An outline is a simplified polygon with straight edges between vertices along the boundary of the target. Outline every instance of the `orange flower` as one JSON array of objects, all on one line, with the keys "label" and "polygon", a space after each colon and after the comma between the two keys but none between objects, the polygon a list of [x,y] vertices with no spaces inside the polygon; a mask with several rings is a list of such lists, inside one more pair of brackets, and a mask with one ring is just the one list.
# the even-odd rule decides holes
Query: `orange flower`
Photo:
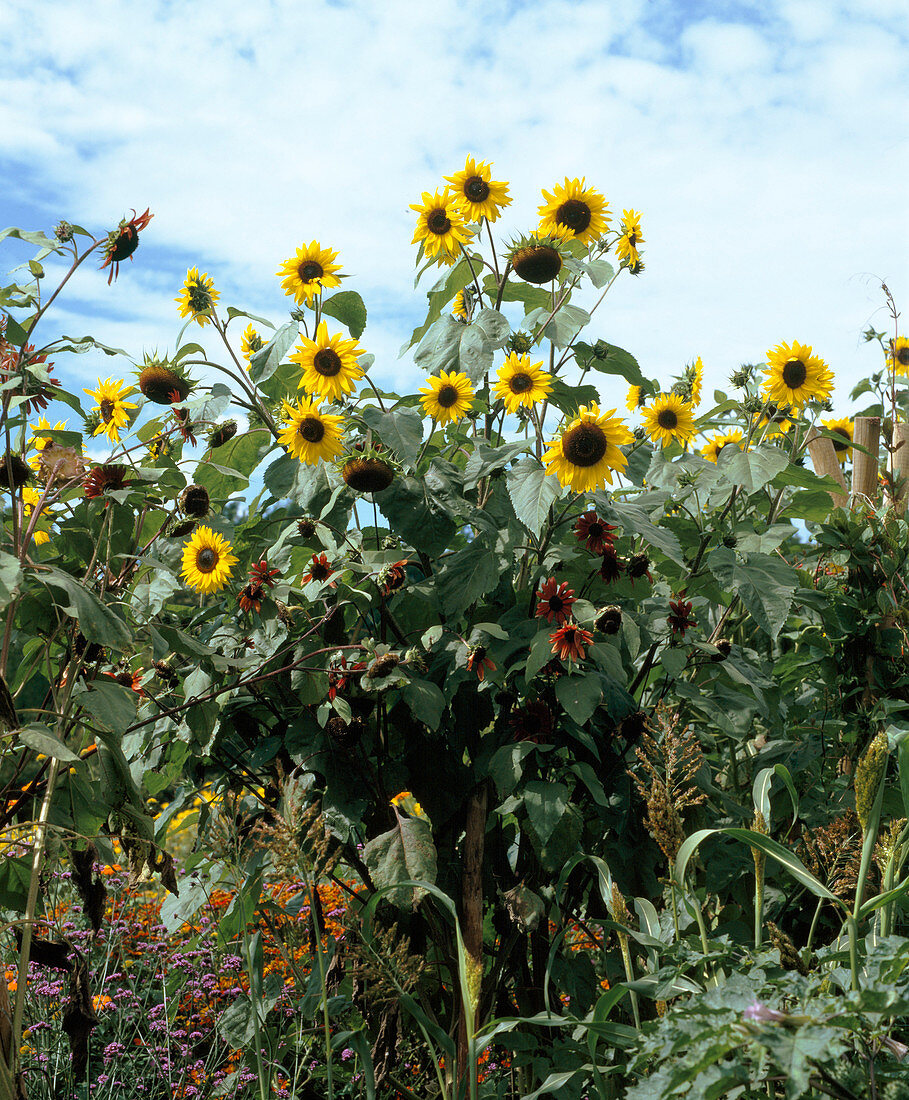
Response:
[{"label": "orange flower", "polygon": [[563,660],[581,660],[585,655],[586,651],[584,647],[593,643],[593,637],[591,633],[585,630],[575,623],[569,622],[550,635],[551,647],[551,652]]}]

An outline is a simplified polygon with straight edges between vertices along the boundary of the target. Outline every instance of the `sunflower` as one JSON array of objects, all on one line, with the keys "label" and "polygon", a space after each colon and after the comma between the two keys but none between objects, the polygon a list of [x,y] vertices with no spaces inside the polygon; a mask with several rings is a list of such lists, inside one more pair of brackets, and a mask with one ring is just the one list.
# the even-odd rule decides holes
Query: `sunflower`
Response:
[{"label": "sunflower", "polygon": [[[57,421],[52,429],[48,420],[44,417],[40,417],[37,423],[31,428],[32,442],[36,451],[40,453],[53,444],[52,438],[41,435],[42,429],[51,431],[56,430],[65,430],[67,421]],[[36,463],[32,462],[33,468],[37,468]]]},{"label": "sunflower", "polygon": [[770,436],[787,433],[792,426],[793,422],[790,418],[792,411],[788,405],[784,405],[781,411],[776,404],[769,402],[762,413],[756,426],[756,430]]},{"label": "sunflower", "polygon": [[572,606],[577,601],[573,591],[566,582],[559,583],[555,578],[549,577],[541,587],[535,612],[535,617],[544,618],[550,625],[554,620],[559,624],[563,624],[572,617]]},{"label": "sunflower", "polygon": [[615,537],[613,533],[617,528],[608,523],[593,510],[587,512],[579,517],[573,531],[577,539],[584,542],[587,550],[600,556],[613,546]]},{"label": "sunflower", "polygon": [[[102,247],[102,254],[106,257],[101,265],[101,270],[110,265],[108,285],[119,275],[119,263],[127,258],[131,258],[138,246],[139,240],[138,235],[141,230],[145,229],[153,217],[147,208],[143,214],[138,215],[134,209],[132,219],[122,219],[117,229],[111,231],[106,242]],[[71,235],[72,228],[68,227]]]},{"label": "sunflower", "polygon": [[564,259],[571,255],[563,249],[567,231],[547,234],[540,232],[522,236],[511,242],[507,257],[517,275],[525,281],[538,285],[552,281],[557,277],[562,269]]},{"label": "sunflower", "polygon": [[442,425],[459,420],[468,413],[474,398],[474,389],[467,375],[462,372],[448,372],[442,371],[440,375],[427,377],[427,386],[418,391],[425,396],[420,399],[426,414]]},{"label": "sunflower", "polygon": [[244,358],[249,362],[255,354],[265,346],[265,342],[260,334],[250,322],[243,333],[241,339],[241,352]]},{"label": "sunflower", "polygon": [[520,406],[529,408],[549,395],[552,387],[552,376],[541,369],[543,365],[542,361],[531,365],[529,355],[521,355],[512,352],[506,356],[503,366],[497,370],[498,381],[494,388],[496,396],[502,399],[508,412],[514,414]]},{"label": "sunflower", "polygon": [[684,379],[690,393],[690,403],[693,409],[700,404],[702,393],[704,366],[700,355],[694,363],[687,366],[685,370]]},{"label": "sunflower", "polygon": [[890,343],[890,351],[888,357],[888,369],[900,375],[909,375],[909,340],[905,337],[897,337]]},{"label": "sunflower", "polygon": [[589,410],[585,405],[580,407],[578,417],[569,424],[559,438],[550,442],[543,460],[547,475],[555,475],[563,486],[569,485],[574,492],[592,491],[612,483],[612,471],[624,471],[628,461],[618,447],[632,442],[633,436],[620,418],[613,417],[614,409],[600,415],[597,403],[592,403]]},{"label": "sunflower", "polygon": [[213,281],[207,273],[199,274],[197,266],[189,269],[181,293],[175,300],[180,308],[179,312],[181,317],[190,317],[201,326],[209,323],[214,308],[219,298],[219,292],[214,289]]},{"label": "sunflower", "polygon": [[736,429],[725,433],[719,433],[710,438],[700,452],[704,458],[711,462],[716,463],[725,447],[742,443],[743,431]]},{"label": "sunflower", "polygon": [[126,481],[126,475],[129,471],[128,467],[110,464],[94,467],[85,478],[83,484],[85,498],[93,498],[101,496],[107,490],[114,491],[123,489],[130,483]]},{"label": "sunflower", "polygon": [[765,395],[778,404],[789,404],[798,409],[802,408],[809,400],[825,401],[833,391],[833,375],[825,361],[812,354],[812,347],[795,341],[791,344],[782,343],[767,351],[767,367],[764,373],[766,377],[762,387]]},{"label": "sunflower", "polygon": [[584,658],[586,651],[585,647],[593,643],[593,635],[573,622],[569,622],[550,635],[551,652],[564,661],[579,660]]},{"label": "sunflower", "polygon": [[471,234],[464,221],[463,212],[447,189],[441,195],[437,190],[433,195],[425,191],[422,195],[422,204],[411,204],[410,209],[417,211],[419,216],[412,243],[422,242],[425,255],[430,259],[449,266],[453,265],[462,246],[469,241]]},{"label": "sunflower", "polygon": [[338,253],[328,248],[323,249],[319,242],[313,241],[308,245],[302,245],[297,251],[295,256],[283,262],[276,275],[282,278],[282,287],[287,295],[293,295],[297,303],[311,304],[314,297],[321,293],[323,288],[332,288],[340,286],[340,279],[336,273],[340,270],[340,265],[335,264]]},{"label": "sunflower", "polygon": [[183,402],[189,395],[192,389],[192,384],[183,374],[169,366],[166,361],[160,362],[151,357],[146,357],[145,365],[138,378],[139,387],[144,396],[154,403],[168,405]]},{"label": "sunflower", "polygon": [[636,265],[640,259],[637,246],[644,242],[640,224],[640,214],[632,209],[623,211],[623,217],[619,237],[615,245],[616,256],[630,266]]},{"label": "sunflower", "polygon": [[343,450],[342,432],[340,426],[343,419],[340,415],[332,415],[321,412],[317,401],[303,398],[294,406],[285,401],[282,405],[284,424],[278,438],[279,442],[303,464],[316,465],[320,459],[327,462],[337,457]]},{"label": "sunflower", "polygon": [[107,435],[112,444],[120,441],[120,429],[128,426],[130,418],[127,409],[137,409],[136,404],[124,400],[134,392],[131,387],[121,390],[125,385],[124,380],[114,380],[109,378],[103,382],[99,378],[97,389],[93,391],[87,388],[83,391],[96,400],[94,410],[99,416],[99,422],[92,434],[96,436],[102,433]]},{"label": "sunflower", "polygon": [[603,196],[593,188],[585,188],[585,178],[570,180],[566,177],[563,185],[555,185],[553,193],[542,190],[545,203],[539,207],[541,233],[557,234],[568,239],[578,239],[583,245],[599,239],[605,231],[609,222],[608,205]]},{"label": "sunflower", "polygon": [[445,177],[446,181],[452,185],[454,201],[470,222],[474,222],[486,217],[489,222],[494,222],[499,216],[500,209],[511,204],[507,183],[491,180],[491,166],[484,162],[476,163],[473,157],[467,156],[464,170],[451,176]]},{"label": "sunflower", "polygon": [[484,680],[486,670],[494,671],[498,668],[493,661],[488,657],[488,652],[487,647],[480,645],[470,647],[466,663],[467,669],[476,673],[478,680],[482,682]]},{"label": "sunflower", "polygon": [[632,385],[628,391],[626,399],[626,408],[632,412],[636,412],[646,403],[646,397],[641,386]]},{"label": "sunflower", "polygon": [[328,337],[327,323],[323,321],[318,326],[314,340],[302,336],[295,353],[288,357],[302,367],[302,375],[297,386],[312,396],[338,402],[352,392],[355,384],[363,375],[363,369],[358,365],[357,357],[364,354],[364,350],[358,346],[356,339],[345,339],[339,334]]},{"label": "sunflower", "polygon": [[325,552],[318,554],[312,553],[308,571],[300,576],[300,585],[311,582],[320,583],[329,582],[329,587],[336,588],[336,582],[331,580],[335,570],[328,560]]},{"label": "sunflower", "polygon": [[457,292],[451,307],[451,313],[457,318],[469,323],[469,310],[467,302],[465,300],[465,294],[463,290]]},{"label": "sunflower", "polygon": [[838,459],[841,463],[845,463],[852,455],[852,449],[850,445],[853,440],[853,422],[847,417],[822,420],[822,425],[829,431],[842,438],[831,440]]},{"label": "sunflower", "polygon": [[208,527],[203,526],[196,529],[191,538],[185,545],[182,556],[182,576],[188,586],[203,594],[218,591],[226,585],[231,575],[231,567],[239,561],[231,552],[232,544],[221,535],[214,532]]},{"label": "sunflower", "polygon": [[678,394],[660,394],[647,406],[642,409],[645,430],[652,441],[659,442],[664,446],[677,439],[684,446],[696,430],[691,405]]}]

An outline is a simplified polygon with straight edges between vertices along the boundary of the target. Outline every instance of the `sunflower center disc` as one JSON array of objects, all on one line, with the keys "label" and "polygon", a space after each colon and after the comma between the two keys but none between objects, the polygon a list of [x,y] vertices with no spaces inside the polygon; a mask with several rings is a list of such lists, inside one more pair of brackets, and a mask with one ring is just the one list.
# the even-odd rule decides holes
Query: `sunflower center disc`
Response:
[{"label": "sunflower center disc", "polygon": [[464,194],[470,201],[479,203],[484,201],[489,197],[490,191],[488,183],[479,176],[473,176],[468,179],[464,186]]},{"label": "sunflower center disc", "polygon": [[901,366],[905,366],[909,365],[909,346],[901,346],[896,353],[896,360]]},{"label": "sunflower center disc", "polygon": [[848,450],[848,443],[843,440],[835,439],[830,440],[832,441],[835,452],[840,453],[844,452]]},{"label": "sunflower center disc", "polygon": [[319,563],[314,562],[311,568],[310,573],[311,579],[315,581],[322,581],[328,578],[330,574],[326,566]]},{"label": "sunflower center disc", "polygon": [[799,388],[805,383],[807,376],[807,369],[805,365],[801,360],[795,359],[789,359],[782,368],[782,379],[787,388],[794,390]]},{"label": "sunflower center disc", "polygon": [[552,611],[556,613],[560,612],[564,606],[563,600],[557,595],[554,595],[549,598],[549,606]]},{"label": "sunflower center disc", "polygon": [[108,423],[111,421],[115,403],[110,400],[106,399],[101,401],[99,408],[100,414],[104,422]]},{"label": "sunflower center disc", "polygon": [[302,263],[298,269],[298,273],[302,281],[307,282],[322,278],[324,274],[324,270],[320,264],[311,260]]},{"label": "sunflower center disc", "polygon": [[605,456],[608,444],[605,434],[599,426],[592,424],[581,424],[567,432],[562,441],[562,449],[565,458],[574,465],[582,467],[594,466]]},{"label": "sunflower center disc", "polygon": [[660,411],[657,417],[657,422],[661,428],[672,431],[676,429],[678,425],[678,417],[675,411],[667,408]]},{"label": "sunflower center disc", "polygon": [[450,408],[458,401],[458,391],[453,385],[444,385],[439,390],[437,394],[437,401],[440,406],[444,408]]},{"label": "sunflower center disc", "polygon": [[513,393],[517,394],[525,392],[532,389],[533,381],[530,376],[524,373],[518,373],[513,376],[510,381],[510,387]]},{"label": "sunflower center disc", "polygon": [[216,566],[219,560],[218,555],[213,549],[205,546],[198,554],[196,560],[196,566],[199,571],[205,573],[210,573]]},{"label": "sunflower center disc", "polygon": [[317,373],[325,377],[331,377],[336,375],[342,370],[342,361],[336,352],[330,348],[325,348],[319,350],[315,355],[313,361],[313,366]]},{"label": "sunflower center disc", "polygon": [[310,443],[315,444],[321,442],[325,434],[325,427],[322,421],[314,417],[308,417],[299,424],[297,434]]},{"label": "sunflower center disc", "polygon": [[556,221],[576,233],[581,233],[588,228],[592,217],[589,205],[577,199],[571,199],[562,204],[559,208],[556,215]]},{"label": "sunflower center disc", "polygon": [[443,209],[438,209],[433,211],[426,217],[426,223],[429,230],[436,235],[445,235],[451,229],[451,223]]}]

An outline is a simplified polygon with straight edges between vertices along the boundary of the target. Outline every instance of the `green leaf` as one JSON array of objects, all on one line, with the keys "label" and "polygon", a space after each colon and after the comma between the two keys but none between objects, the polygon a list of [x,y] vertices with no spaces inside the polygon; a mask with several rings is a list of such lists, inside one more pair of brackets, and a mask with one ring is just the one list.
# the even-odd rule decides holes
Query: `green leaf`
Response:
[{"label": "green leaf", "polygon": [[602,507],[604,517],[608,521],[615,517],[616,521],[627,532],[639,535],[645,542],[659,550],[671,560],[681,565],[685,564],[684,554],[678,538],[671,530],[654,525],[643,508],[631,504],[613,500],[598,492],[595,499],[598,507]]},{"label": "green leaf", "polygon": [[552,630],[544,629],[536,634],[532,640],[530,645],[524,673],[526,682],[529,683],[537,674],[553,657],[551,637]]},{"label": "green leaf", "polygon": [[386,412],[375,406],[367,406],[360,410],[360,414],[366,423],[402,463],[412,465],[416,460],[423,437],[423,422],[419,411],[415,409],[402,408]]},{"label": "green leaf", "polygon": [[530,444],[523,440],[508,444],[492,445],[478,437],[473,451],[469,455],[464,470],[464,488],[470,489],[476,486],[481,479],[496,470],[503,468],[519,455],[527,452]]},{"label": "green leaf", "polygon": [[569,800],[569,791],[567,786],[561,783],[532,780],[526,784],[523,795],[523,802],[530,822],[541,844],[546,845],[568,808]]},{"label": "green leaf", "polygon": [[265,429],[255,429],[247,433],[236,436],[221,447],[207,452],[206,458],[197,465],[193,479],[195,483],[204,486],[213,500],[225,500],[235,493],[243,491],[249,484],[249,476],[267,452],[272,442],[271,434]]},{"label": "green leaf", "polygon": [[378,508],[389,523],[392,530],[417,550],[432,556],[439,554],[447,547],[457,528],[455,523],[439,509],[428,495],[424,483],[410,477],[398,477],[388,488],[378,495]]},{"label": "green leaf", "polygon": [[552,342],[555,347],[560,348],[568,346],[590,321],[590,314],[582,308],[566,303],[560,307],[553,318],[546,325],[543,335]]},{"label": "green leaf", "polygon": [[402,696],[416,719],[426,725],[431,730],[437,730],[447,705],[445,697],[439,687],[431,681],[419,679],[412,679],[402,689]]},{"label": "green leaf", "polygon": [[492,593],[498,584],[500,564],[497,557],[484,538],[477,538],[465,548],[445,560],[444,568],[435,575],[444,615],[455,616],[485,595]]},{"label": "green leaf", "polygon": [[472,383],[476,385],[480,384],[492,366],[494,358],[494,349],[482,328],[473,324],[463,328],[458,350],[458,364],[461,370],[468,375]]},{"label": "green leaf", "polygon": [[443,308],[454,299],[456,294],[473,280],[469,262],[462,257],[451,269],[442,276],[427,294],[429,305],[427,316],[423,324],[414,330],[409,341],[403,345],[399,353],[399,357],[405,354],[413,345],[422,340],[434,323],[440,318]]},{"label": "green leaf", "polygon": [[23,575],[23,571],[17,558],[5,552],[0,551],[0,609],[4,608],[17,596]]},{"label": "green leaf", "polygon": [[54,732],[45,726],[35,723],[22,728],[19,733],[19,740],[28,747],[39,753],[59,760],[66,763],[78,762],[79,756],[61,742]]},{"label": "green leaf", "polygon": [[367,842],[363,851],[363,859],[377,888],[388,889],[387,897],[396,906],[403,909],[414,907],[425,894],[425,889],[403,884],[416,879],[435,884],[437,870],[437,859],[430,824],[421,817],[406,817],[396,811],[396,826],[389,831]]},{"label": "green leaf", "polygon": [[459,365],[459,348],[462,335],[467,331],[463,324],[450,315],[445,315],[434,322],[421,340],[414,354],[414,362],[417,367],[428,375],[437,375],[442,371],[457,370]]},{"label": "green leaf", "polygon": [[359,339],[365,329],[367,321],[367,311],[362,298],[359,293],[352,291],[342,291],[322,301],[321,309],[323,314],[341,321],[347,327],[353,339]]},{"label": "green leaf", "polygon": [[226,311],[228,320],[238,317],[244,317],[256,322],[262,324],[274,331],[275,326],[269,319],[232,306],[228,306]]},{"label": "green leaf", "polygon": [[725,481],[732,485],[742,486],[749,495],[761,489],[790,465],[787,453],[780,448],[769,446],[758,446],[746,452],[730,447],[724,448],[717,460],[717,469]]},{"label": "green leaf", "polygon": [[782,559],[773,555],[737,553],[732,549],[720,546],[707,556],[708,567],[724,588],[736,592],[756,622],[774,640],[787,618],[799,580],[797,572]]},{"label": "green leaf", "polygon": [[137,694],[112,679],[97,679],[82,690],[74,690],[74,700],[92,716],[94,723],[104,729],[121,734],[136,720]]},{"label": "green leaf", "polygon": [[4,336],[9,343],[16,347],[22,347],[27,339],[27,331],[10,315],[6,313],[6,325],[4,331]]},{"label": "green leaf", "polygon": [[6,854],[0,864],[0,907],[20,913],[26,912],[32,868],[32,860],[27,856],[15,856]]},{"label": "green leaf", "polygon": [[552,379],[552,386],[548,399],[550,403],[561,411],[567,416],[572,418],[576,416],[581,405],[589,406],[593,403],[598,403],[600,398],[597,388],[593,385],[569,385],[558,377]]},{"label": "green leaf", "polygon": [[35,573],[35,578],[42,583],[63,591],[69,602],[58,604],[64,612],[77,620],[81,630],[87,640],[121,651],[132,646],[132,634],[123,618],[111,607],[103,603],[96,594],[92,592],[74,577],[53,567],[42,567],[41,573]]},{"label": "green leaf", "polygon": [[555,683],[555,694],[565,710],[578,725],[583,726],[587,723],[602,700],[603,692],[599,676],[593,673],[588,672],[580,674],[560,677]]},{"label": "green leaf", "polygon": [[626,350],[601,340],[594,346],[579,342],[575,346],[575,356],[582,366],[610,375],[619,376],[625,379],[629,384],[644,387],[648,384],[641,371],[640,365],[634,356]]},{"label": "green leaf", "polygon": [[260,383],[271,377],[275,372],[299,335],[299,327],[297,322],[292,321],[285,324],[277,331],[270,341],[251,357],[250,364],[250,378],[253,382]]},{"label": "green leaf", "polygon": [[615,275],[615,270],[611,264],[604,259],[596,259],[587,263],[585,266],[587,273],[594,287],[598,289],[606,285]]},{"label": "green leaf", "polygon": [[511,331],[510,323],[504,315],[497,310],[489,308],[483,308],[474,317],[470,327],[479,327],[483,332],[489,344],[494,348],[500,348],[506,343]]},{"label": "green leaf", "polygon": [[493,755],[488,764],[488,774],[493,780],[500,798],[504,799],[510,795],[522,778],[524,758],[530,754],[536,746],[533,742],[522,741],[517,743],[507,744],[499,748]]},{"label": "green leaf", "polygon": [[561,496],[562,489],[556,477],[547,475],[538,460],[528,457],[520,461],[506,473],[507,488],[516,516],[534,536],[538,536],[547,520],[551,505]]}]

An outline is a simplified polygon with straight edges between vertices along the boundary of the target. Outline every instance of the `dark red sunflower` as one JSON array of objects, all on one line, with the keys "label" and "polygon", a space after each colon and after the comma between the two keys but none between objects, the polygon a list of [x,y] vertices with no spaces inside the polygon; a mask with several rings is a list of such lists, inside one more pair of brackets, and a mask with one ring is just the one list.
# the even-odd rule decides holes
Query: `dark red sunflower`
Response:
[{"label": "dark red sunflower", "polygon": [[560,624],[565,622],[570,618],[572,613],[571,609],[576,600],[573,589],[569,588],[566,582],[559,583],[553,578],[549,578],[541,587],[534,617],[542,618],[551,624],[554,620]]},{"label": "dark red sunflower", "polygon": [[261,584],[251,582],[237,593],[237,598],[241,609],[245,612],[255,611],[258,614],[261,610],[262,601],[265,597],[265,590]]},{"label": "dark red sunflower", "polygon": [[673,634],[678,634],[683,637],[688,629],[696,625],[696,620],[690,614],[693,606],[691,601],[686,601],[682,598],[669,602],[670,613],[666,619]]},{"label": "dark red sunflower", "polygon": [[632,556],[629,560],[627,566],[628,575],[633,584],[634,580],[644,577],[652,583],[652,577],[649,571],[651,563],[649,557],[643,553],[639,553]]},{"label": "dark red sunflower", "polygon": [[536,743],[550,742],[552,740],[553,726],[552,711],[542,700],[531,700],[522,707],[514,711],[508,720],[513,730],[513,740],[517,742],[522,741],[530,741]]},{"label": "dark red sunflower", "polygon": [[551,647],[551,652],[563,660],[582,660],[586,654],[586,646],[593,644],[593,635],[581,627],[577,623],[569,622],[550,635]]},{"label": "dark red sunflower", "polygon": [[[320,582],[329,581],[334,571],[327,558],[324,552],[321,555],[313,554],[308,572],[302,575],[300,579],[300,584],[304,584],[310,581]],[[330,581],[330,587],[336,587],[336,582]]]},{"label": "dark red sunflower", "polygon": [[85,498],[92,498],[100,496],[109,490],[119,490],[124,488],[129,484],[126,480],[127,467],[116,465],[95,466],[88,474],[83,483]]},{"label": "dark red sunflower", "polygon": [[599,572],[602,579],[607,583],[613,583],[619,580],[625,571],[625,564],[618,556],[613,547],[608,546],[603,553]]},{"label": "dark red sunflower", "polygon": [[608,548],[612,548],[615,537],[613,533],[617,528],[603,520],[595,511],[589,511],[578,518],[574,529],[577,540],[585,542],[585,548],[595,554],[604,554]]},{"label": "dark red sunflower", "polygon": [[102,270],[110,264],[108,286],[119,273],[119,263],[132,255],[138,247],[140,230],[145,229],[154,216],[147,208],[143,214],[137,215],[134,208],[132,219],[122,219],[119,226],[108,234],[108,239],[102,249],[105,258],[101,266]]},{"label": "dark red sunflower", "polygon": [[484,681],[486,670],[495,670],[497,666],[492,661],[488,656],[488,651],[486,647],[481,645],[477,645],[470,648],[467,660],[467,669],[475,672],[479,681]]},{"label": "dark red sunflower", "polygon": [[[9,383],[16,375],[18,386],[13,391],[13,396],[26,398],[18,407],[27,418],[34,411],[44,411],[54,396],[52,387],[60,385],[60,380],[48,374],[53,366],[52,362],[48,363],[46,354],[36,354],[33,345],[27,344],[19,350],[0,334],[0,383]],[[41,365],[48,373],[47,382],[33,375],[28,368]]]},{"label": "dark red sunflower", "polygon": [[328,674],[328,697],[329,701],[333,700],[338,693],[346,689],[353,673],[365,670],[367,666],[365,661],[358,661],[349,666],[347,662],[346,657],[342,656]]},{"label": "dark red sunflower", "polygon": [[273,587],[275,582],[272,578],[281,575],[281,571],[277,568],[273,569],[269,568],[268,561],[264,558],[250,568],[249,572],[251,585]]},{"label": "dark red sunflower", "polygon": [[381,571],[377,579],[381,594],[386,598],[398,590],[406,583],[407,577],[406,569],[409,564],[409,560],[403,560],[387,566]]}]

